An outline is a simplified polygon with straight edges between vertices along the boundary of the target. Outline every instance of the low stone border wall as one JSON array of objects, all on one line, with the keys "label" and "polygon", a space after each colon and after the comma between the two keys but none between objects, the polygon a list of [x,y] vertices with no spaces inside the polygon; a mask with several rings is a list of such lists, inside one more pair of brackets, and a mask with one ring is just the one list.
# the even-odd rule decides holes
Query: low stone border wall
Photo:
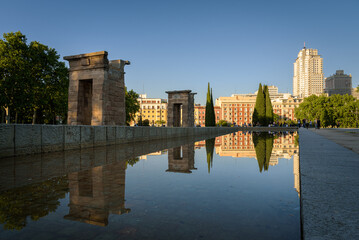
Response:
[{"label": "low stone border wall", "polygon": [[27,154],[41,153],[85,148],[142,141],[161,140],[183,137],[190,137],[202,135],[221,135],[238,131],[238,128],[212,127],[194,128],[186,127],[136,127],[114,126],[91,126],[85,125],[81,126],[59,125],[28,125],[14,124],[8,125],[4,124],[0,124],[0,158],[9,157]]},{"label": "low stone border wall", "polygon": [[238,131],[252,131],[256,132],[256,131],[260,132],[265,131],[279,132],[286,131],[297,131],[298,129],[298,127],[236,127]]}]

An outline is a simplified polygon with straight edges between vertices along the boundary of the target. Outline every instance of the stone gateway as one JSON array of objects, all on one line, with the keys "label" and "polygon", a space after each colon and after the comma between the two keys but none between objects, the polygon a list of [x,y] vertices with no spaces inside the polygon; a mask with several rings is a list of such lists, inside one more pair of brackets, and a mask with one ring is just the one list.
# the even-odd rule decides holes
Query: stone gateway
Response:
[{"label": "stone gateway", "polygon": [[183,90],[181,91],[165,91],[168,95],[168,112],[167,127],[194,127],[194,95],[197,93],[191,93],[191,90]]},{"label": "stone gateway", "polygon": [[108,53],[104,51],[90,53],[63,57],[69,62],[70,67],[69,80],[68,105],[68,125],[125,125],[126,118],[125,109],[125,101],[124,66],[130,64],[130,61],[118,60],[109,61],[107,57]]}]

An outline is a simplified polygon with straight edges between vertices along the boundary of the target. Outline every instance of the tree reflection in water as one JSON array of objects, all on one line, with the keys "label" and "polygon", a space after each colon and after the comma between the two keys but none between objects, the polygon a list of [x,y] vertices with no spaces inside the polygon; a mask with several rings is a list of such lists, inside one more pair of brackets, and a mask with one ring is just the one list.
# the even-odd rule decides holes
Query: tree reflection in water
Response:
[{"label": "tree reflection in water", "polygon": [[213,157],[215,142],[215,138],[213,138],[205,140],[205,142],[207,158],[208,169],[208,173],[210,173],[210,168],[214,167],[213,166]]},{"label": "tree reflection in water", "polygon": [[253,133],[253,141],[255,149],[257,159],[260,172],[262,172],[262,171],[264,167],[264,171],[268,171],[270,159],[273,147],[274,136],[266,132],[262,132],[260,133]]},{"label": "tree reflection in water", "polygon": [[4,229],[11,230],[20,230],[26,226],[28,216],[31,220],[35,221],[47,215],[51,212],[55,212],[57,208],[60,204],[59,199],[65,198],[66,193],[69,191],[68,186],[68,179],[66,175],[61,177],[57,177],[46,181],[12,189],[0,193],[0,223],[3,224]]}]

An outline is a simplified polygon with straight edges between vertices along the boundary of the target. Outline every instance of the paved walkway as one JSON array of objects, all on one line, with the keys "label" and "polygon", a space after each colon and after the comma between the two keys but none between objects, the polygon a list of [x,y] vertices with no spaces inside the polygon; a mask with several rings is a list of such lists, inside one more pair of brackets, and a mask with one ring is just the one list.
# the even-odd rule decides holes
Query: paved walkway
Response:
[{"label": "paved walkway", "polygon": [[310,130],[340,145],[359,154],[359,129],[352,129],[334,128],[332,129],[318,129],[320,130],[314,129]]},{"label": "paved walkway", "polygon": [[326,240],[331,239],[359,239],[359,155],[356,153],[320,135],[323,135],[344,145],[348,145],[351,149],[353,144],[349,141],[356,141],[357,146],[359,143],[354,134],[337,131],[315,130],[308,130],[301,128],[299,131],[301,183],[301,215],[304,239]]}]

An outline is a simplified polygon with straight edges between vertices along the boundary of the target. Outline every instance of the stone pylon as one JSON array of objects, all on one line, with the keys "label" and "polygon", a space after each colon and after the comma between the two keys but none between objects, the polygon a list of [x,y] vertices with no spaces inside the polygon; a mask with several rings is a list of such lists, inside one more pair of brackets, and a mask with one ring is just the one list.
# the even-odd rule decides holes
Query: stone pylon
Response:
[{"label": "stone pylon", "polygon": [[70,67],[69,80],[68,105],[68,125],[125,125],[126,118],[125,109],[125,98],[124,69],[125,65],[129,65],[130,61],[118,60],[109,61],[107,57],[108,53],[104,51],[90,53],[63,57],[69,62]]},{"label": "stone pylon", "polygon": [[183,90],[181,91],[165,91],[168,95],[168,112],[167,127],[194,127],[194,95],[197,93],[192,93],[191,90]]}]

